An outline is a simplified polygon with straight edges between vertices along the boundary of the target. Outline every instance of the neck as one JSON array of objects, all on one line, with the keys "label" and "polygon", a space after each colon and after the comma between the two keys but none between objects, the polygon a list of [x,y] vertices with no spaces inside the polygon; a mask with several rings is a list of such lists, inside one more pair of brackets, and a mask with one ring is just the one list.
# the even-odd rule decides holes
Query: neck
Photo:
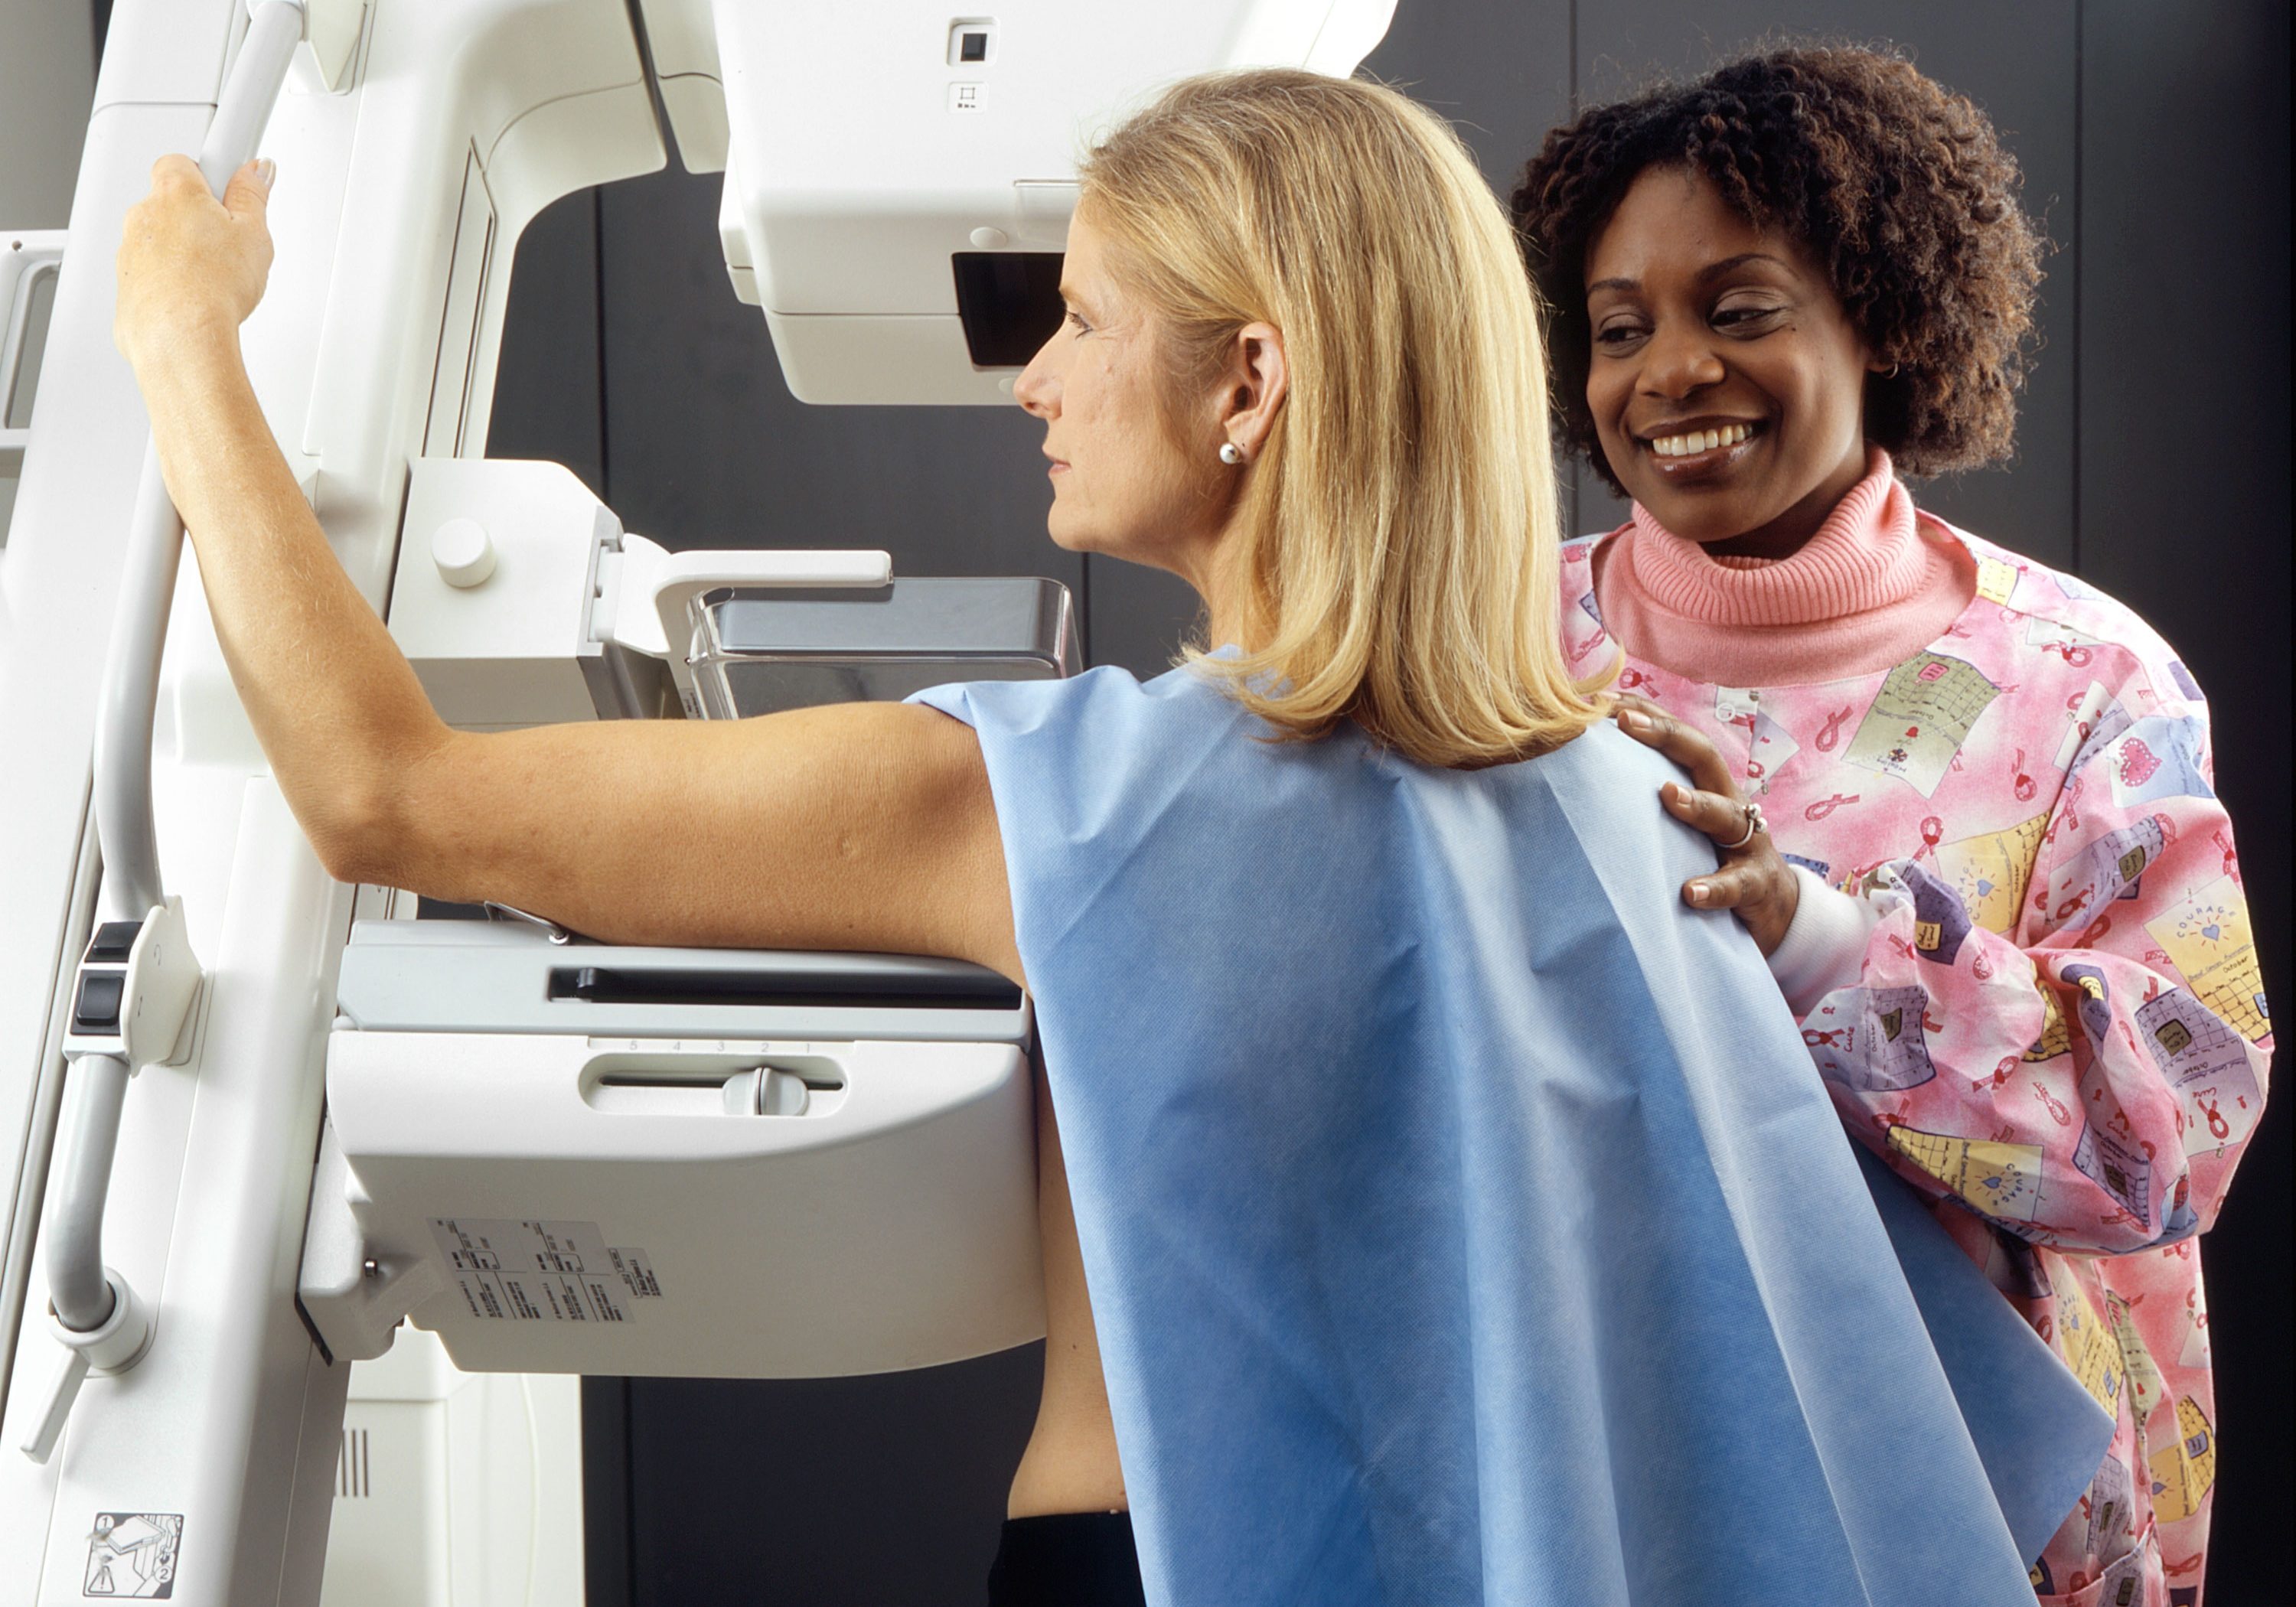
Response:
[{"label": "neck", "polygon": [[1833,471],[1808,493],[1769,521],[1749,531],[1719,540],[1700,543],[1710,554],[1718,557],[1744,557],[1777,561],[1793,556],[1816,535],[1845,496],[1867,475],[1868,447],[1860,438]]},{"label": "neck", "polygon": [[1595,588],[1603,622],[1630,655],[1691,682],[1747,687],[1810,684],[1890,668],[1941,636],[1975,592],[1976,565],[1948,531],[1924,537],[1909,496],[1890,473],[1886,454],[1872,453],[1867,475],[1837,504],[1817,532],[1785,560],[1734,556],[1670,534],[1638,505],[1626,532],[1595,554]]},{"label": "neck", "polygon": [[1154,567],[1160,567],[1186,583],[1198,595],[1205,614],[1208,645],[1248,647],[1243,639],[1245,626],[1244,587],[1231,578],[1232,521],[1209,536],[1160,553]]},{"label": "neck", "polygon": [[1201,583],[1192,581],[1205,608],[1209,644],[1214,647],[1232,644],[1250,652],[1250,645],[1244,641],[1245,625],[1242,587],[1227,582],[1225,565],[1215,566]]}]

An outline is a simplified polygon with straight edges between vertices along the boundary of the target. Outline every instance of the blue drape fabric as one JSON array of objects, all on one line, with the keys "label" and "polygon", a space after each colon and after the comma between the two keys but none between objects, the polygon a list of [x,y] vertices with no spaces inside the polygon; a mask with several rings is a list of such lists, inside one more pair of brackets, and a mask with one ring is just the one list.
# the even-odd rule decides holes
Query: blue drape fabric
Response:
[{"label": "blue drape fabric", "polygon": [[1065,682],[943,686],[918,698],[974,727],[986,757],[1151,1602],[1175,1603],[1754,1604],[2030,1607],[2025,1566],[2095,1472],[2110,1422],[1892,1178],[1866,1179],[1760,956],[1731,917],[1684,907],[1680,881],[1713,864],[1712,849],[1656,807],[1665,761],[1603,726],[1538,760],[1469,772],[1427,769],[1381,750],[1350,726],[1316,743],[1283,743],[1196,670],[1143,683],[1105,668]]}]

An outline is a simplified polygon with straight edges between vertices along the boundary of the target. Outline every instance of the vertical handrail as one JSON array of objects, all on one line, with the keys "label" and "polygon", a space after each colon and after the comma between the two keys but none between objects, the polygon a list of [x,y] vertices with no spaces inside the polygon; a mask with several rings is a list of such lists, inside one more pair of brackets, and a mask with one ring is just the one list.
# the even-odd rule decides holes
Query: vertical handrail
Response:
[{"label": "vertical handrail", "polygon": [[[95,725],[94,780],[99,833],[106,873],[102,902],[107,920],[136,920],[163,900],[151,790],[152,741],[167,621],[180,562],[184,529],[161,476],[156,444],[146,443]],[[199,155],[200,168],[211,191],[219,196],[231,177],[254,153],[303,32],[301,0],[269,0],[252,9],[250,23]]]},{"label": "vertical handrail", "polygon": [[60,1323],[76,1332],[99,1329],[111,1317],[114,1299],[106,1281],[101,1239],[102,1214],[130,1070],[123,1057],[99,1054],[81,1057],[71,1064],[68,1103],[71,1112],[55,1210],[46,1248],[51,1307]]},{"label": "vertical handrail", "polygon": [[[163,901],[151,792],[152,746],[168,614],[179,568],[184,528],[160,475],[156,446],[147,443],[123,567],[123,578],[99,696],[94,767],[99,841],[105,873],[100,905],[105,920],[140,921]],[[111,1319],[125,1284],[102,1263],[102,1221],[129,1067],[116,1055],[88,1055],[77,1062],[66,1089],[64,1122],[70,1137],[57,1218],[50,1227],[47,1257],[52,1308],[60,1327],[70,1333],[92,1333]],[[301,0],[267,0],[251,10],[250,23],[198,157],[202,176],[217,195],[256,150],[304,29]]]}]

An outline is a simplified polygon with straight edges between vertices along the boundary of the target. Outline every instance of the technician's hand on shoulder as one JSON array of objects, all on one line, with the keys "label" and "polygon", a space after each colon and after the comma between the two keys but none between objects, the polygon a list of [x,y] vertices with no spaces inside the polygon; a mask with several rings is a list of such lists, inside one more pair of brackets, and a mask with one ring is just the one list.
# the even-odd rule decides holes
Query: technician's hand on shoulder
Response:
[{"label": "technician's hand on shoulder", "polygon": [[1791,928],[1799,901],[1799,883],[1766,829],[1746,835],[1751,817],[1720,752],[1702,732],[1671,717],[1644,699],[1620,695],[1614,711],[1619,725],[1627,734],[1666,756],[1687,774],[1695,787],[1669,783],[1660,798],[1669,813],[1708,835],[1723,853],[1723,863],[1714,873],[1685,884],[1684,899],[1698,908],[1730,908],[1748,929],[1766,957],[1775,953]]},{"label": "technician's hand on shoulder", "polygon": [[119,257],[114,342],[139,370],[187,341],[231,337],[263,297],[274,251],[265,214],[273,171],[268,160],[251,161],[234,173],[220,202],[210,192],[196,163],[185,155],[168,155],[154,163],[152,192],[127,214]]}]

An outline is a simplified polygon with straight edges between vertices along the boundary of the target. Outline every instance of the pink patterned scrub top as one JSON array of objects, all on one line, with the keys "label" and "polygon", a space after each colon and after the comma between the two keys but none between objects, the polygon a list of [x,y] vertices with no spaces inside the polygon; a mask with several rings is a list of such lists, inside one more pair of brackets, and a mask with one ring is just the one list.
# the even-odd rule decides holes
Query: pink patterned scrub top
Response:
[{"label": "pink patterned scrub top", "polygon": [[[1804,1037],[1849,1130],[1930,1198],[1945,1226],[2119,1423],[2106,1462],[2032,1572],[2043,1601],[2173,1607],[2199,1603],[2217,1451],[2208,1327],[2198,1248],[2261,1110],[2273,1039],[2229,823],[2215,791],[2202,693],[2167,644],[2130,610],[2075,579],[1920,514],[1920,543],[1975,577],[1974,594],[1929,644],[1884,668],[1806,684],[1731,687],[1666,669],[1613,639],[1596,599],[1597,553],[1633,530],[1683,547],[1637,510],[1637,522],[1562,550],[1563,643],[1574,675],[1596,676],[1623,653],[1618,687],[1648,698],[1717,742],[1789,860],[1865,902],[1863,956],[1802,1014]],[[1878,550],[1893,521],[1912,539],[1911,500],[1882,460],[1862,491]]]}]

